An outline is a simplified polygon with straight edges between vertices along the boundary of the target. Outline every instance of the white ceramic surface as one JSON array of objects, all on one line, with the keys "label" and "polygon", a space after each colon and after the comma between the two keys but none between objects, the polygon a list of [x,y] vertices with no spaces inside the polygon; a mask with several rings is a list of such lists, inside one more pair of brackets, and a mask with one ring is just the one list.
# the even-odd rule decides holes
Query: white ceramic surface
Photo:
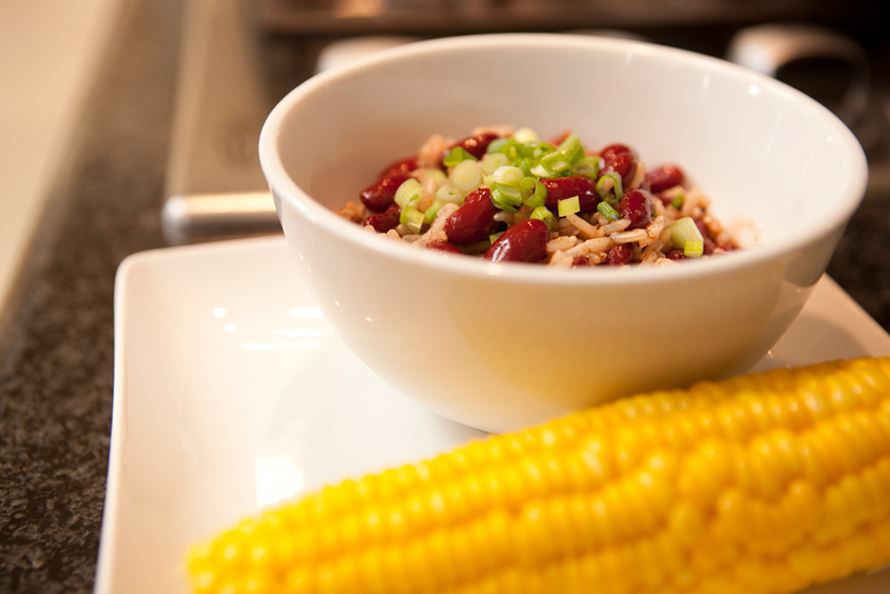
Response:
[{"label": "white ceramic surface", "polygon": [[[283,239],[253,240],[149,252],[129,258],[120,269],[116,288],[115,393],[110,462],[96,594],[181,594],[185,592],[181,558],[187,545],[235,522],[244,513],[334,480],[432,454],[480,434],[443,419],[393,390],[352,355],[329,327],[298,276],[291,274],[291,256]],[[804,310],[759,368],[804,364],[832,358],[890,354],[890,338],[828,278],[822,278]],[[890,591],[890,572],[813,590],[811,594],[876,594]]]},{"label": "white ceramic surface", "polygon": [[[864,155],[850,131],[822,106],[782,84],[724,62],[678,50],[622,40],[548,35],[504,35],[461,38],[413,44],[311,79],[287,96],[270,114],[260,140],[260,156],[287,237],[323,312],[352,349],[385,379],[450,418],[480,428],[498,431],[520,426],[615,395],[741,371],[757,361],[792,322],[821,275],[851,213],[859,203],[867,179]],[[717,215],[725,221],[751,220],[763,236],[758,246],[740,253],[666,268],[555,270],[530,265],[495,265],[382,240],[335,216],[331,210],[354,198],[385,163],[414,152],[431,132],[461,137],[478,125],[503,122],[530,126],[547,136],[571,127],[592,147],[620,140],[635,148],[646,162],[678,161],[712,197]]]}]

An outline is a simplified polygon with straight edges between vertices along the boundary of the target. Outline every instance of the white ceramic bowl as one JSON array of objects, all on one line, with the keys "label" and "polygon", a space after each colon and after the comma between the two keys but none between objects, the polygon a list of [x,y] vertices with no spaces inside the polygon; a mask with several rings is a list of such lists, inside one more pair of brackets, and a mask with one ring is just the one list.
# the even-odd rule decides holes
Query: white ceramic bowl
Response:
[{"label": "white ceramic bowl", "polygon": [[[850,131],[824,107],[781,83],[715,59],[673,49],[623,40],[551,35],[497,35],[446,39],[413,44],[304,82],[274,108],[261,133],[260,156],[287,239],[327,317],[351,348],[384,379],[447,417],[477,428],[501,432],[627,393],[744,371],[766,353],[800,311],[863,194],[868,171],[862,150]],[[717,215],[726,222],[749,219],[760,232],[759,244],[740,252],[664,268],[637,267],[560,270],[536,265],[487,263],[482,260],[419,249],[370,234],[331,212],[357,195],[386,163],[413,153],[432,132],[461,137],[477,126],[498,123],[529,126],[548,136],[570,127],[591,147],[620,141],[634,147],[646,163],[679,162],[711,198]]]}]

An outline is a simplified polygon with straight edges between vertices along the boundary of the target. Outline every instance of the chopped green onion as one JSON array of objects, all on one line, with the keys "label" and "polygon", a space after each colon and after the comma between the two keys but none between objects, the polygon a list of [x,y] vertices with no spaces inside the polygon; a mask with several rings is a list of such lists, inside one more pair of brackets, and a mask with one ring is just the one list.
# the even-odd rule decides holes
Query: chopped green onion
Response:
[{"label": "chopped green onion", "polygon": [[671,233],[671,241],[674,248],[682,248],[687,241],[703,241],[703,238],[699,230],[694,221],[691,217],[683,217],[674,222],[670,227]]},{"label": "chopped green onion", "polygon": [[558,214],[561,218],[580,211],[580,202],[578,196],[573,196],[558,201]]},{"label": "chopped green onion", "polygon": [[412,206],[409,206],[402,209],[400,215],[400,223],[405,225],[414,233],[419,233],[424,223],[424,214]]},{"label": "chopped green onion", "polygon": [[451,168],[466,160],[476,161],[475,157],[469,153],[461,146],[455,146],[450,149],[443,160],[443,164],[447,167]]},{"label": "chopped green onion", "polygon": [[607,202],[603,201],[597,205],[597,209],[606,219],[610,221],[614,221],[620,218],[619,212],[611,205]]},{"label": "chopped green onion", "polygon": [[686,242],[683,248],[683,252],[685,257],[690,258],[697,258],[703,256],[703,241],[693,241],[691,240]]},{"label": "chopped green onion", "polygon": [[490,143],[485,151],[489,154],[500,153],[502,149],[506,147],[512,140],[508,138],[497,138]]},{"label": "chopped green onion", "polygon": [[533,177],[525,177],[520,182],[520,190],[525,204],[532,208],[536,208],[545,204],[547,193],[547,189],[543,183]]},{"label": "chopped green onion", "polygon": [[527,127],[522,127],[515,131],[513,135],[513,139],[520,143],[528,143],[535,142],[539,140],[538,134],[532,129]]},{"label": "chopped green onion", "polygon": [[535,159],[540,159],[544,156],[550,153],[557,151],[557,147],[549,143],[545,142],[541,142],[534,147],[532,152],[530,156]]},{"label": "chopped green onion", "polygon": [[465,192],[469,191],[477,187],[482,182],[482,171],[479,163],[475,161],[465,160],[457,164],[451,171],[449,175],[451,183],[459,189]]},{"label": "chopped green onion", "polygon": [[557,151],[548,154],[541,158],[540,163],[551,175],[561,173],[566,171],[571,168],[571,164],[562,153]]},{"label": "chopped green onion", "polygon": [[671,201],[671,205],[676,209],[681,209],[683,204],[685,200],[685,195],[683,192],[679,192]]},{"label": "chopped green onion", "polygon": [[556,221],[552,212],[544,206],[538,206],[533,209],[529,216],[530,219],[540,220],[547,224],[550,229],[553,229],[556,225]]},{"label": "chopped green onion", "polygon": [[419,181],[413,178],[409,178],[401,184],[395,192],[394,199],[397,205],[403,209],[409,206],[414,206],[420,199],[422,192],[422,187]]},{"label": "chopped green onion", "polygon": [[522,204],[522,196],[520,190],[503,184],[495,183],[491,189],[491,196],[492,202],[498,209],[510,212],[515,212]]},{"label": "chopped green onion", "polygon": [[502,234],[503,236],[503,231],[501,232],[494,233],[490,235],[489,236],[489,240],[491,244],[493,244],[499,239]]},{"label": "chopped green onion", "polygon": [[548,177],[552,176],[551,172],[540,163],[532,167],[530,171],[531,174],[540,178]]},{"label": "chopped green onion", "polygon": [[515,142],[514,146],[515,146],[517,150],[518,156],[524,158],[528,158],[532,157],[539,143],[536,141],[531,141],[525,143]]},{"label": "chopped green onion", "polygon": [[578,161],[584,154],[584,149],[577,135],[571,133],[558,147],[559,152],[563,155],[569,164],[571,165]]},{"label": "chopped green onion", "polygon": [[530,176],[526,176],[521,179],[519,184],[519,188],[524,200],[527,199],[533,195],[536,187],[536,183],[540,183],[535,178]]},{"label": "chopped green onion", "polygon": [[425,212],[423,222],[425,224],[430,224],[434,221],[436,216],[438,212],[445,203],[436,199],[429,207]]},{"label": "chopped green onion", "polygon": [[671,233],[671,242],[673,247],[683,249],[686,256],[694,258],[702,256],[703,250],[703,238],[700,231],[691,217],[684,217],[674,222],[669,228]]},{"label": "chopped green onion", "polygon": [[514,166],[501,166],[491,174],[492,179],[494,182],[516,188],[524,176],[522,170]]},{"label": "chopped green onion", "polygon": [[437,168],[424,168],[414,172],[414,173],[421,183],[422,185],[430,179],[435,180],[437,186],[445,182],[447,178],[446,174],[441,170]]},{"label": "chopped green onion", "polygon": [[463,193],[452,184],[450,182],[446,182],[438,188],[436,192],[436,199],[443,202],[450,203],[460,203],[463,199]]},{"label": "chopped green onion", "polygon": [[[603,175],[597,183],[596,186],[596,190],[601,199],[608,201],[614,205],[619,201],[623,193],[622,188],[621,176],[614,172],[610,172]],[[607,189],[607,180],[612,180],[612,189]]]},{"label": "chopped green onion", "polygon": [[531,175],[531,169],[534,165],[534,161],[529,158],[524,158],[516,161],[513,165],[517,167],[522,171],[524,176]]},{"label": "chopped green onion", "polygon": [[598,178],[601,167],[601,158],[597,156],[584,156],[576,164],[572,172],[577,175],[582,175],[591,179],[595,180]]},{"label": "chopped green onion", "polygon": [[487,150],[488,153],[500,153],[505,155],[510,162],[515,161],[519,156],[519,145],[515,140],[507,138],[509,139],[497,139],[493,141],[490,144]]},{"label": "chopped green onion", "polygon": [[499,153],[487,154],[482,157],[480,164],[482,170],[486,175],[490,174],[500,167],[508,164],[508,160],[505,154]]}]

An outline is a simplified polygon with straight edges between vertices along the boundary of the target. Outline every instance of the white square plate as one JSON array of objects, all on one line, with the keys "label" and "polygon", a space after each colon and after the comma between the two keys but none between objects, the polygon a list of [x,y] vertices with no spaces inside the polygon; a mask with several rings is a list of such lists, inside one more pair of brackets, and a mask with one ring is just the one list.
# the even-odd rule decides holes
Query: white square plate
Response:
[{"label": "white square plate", "polygon": [[[95,593],[186,593],[182,556],[187,546],[263,506],[344,477],[430,455],[481,433],[438,417],[383,383],[337,339],[302,285],[283,238],[249,240],[147,252],[127,258],[118,272],[115,301],[115,392],[108,485]],[[890,355],[890,337],[829,278],[822,278],[802,314],[757,369],[866,355]],[[890,591],[890,570],[814,589],[810,593],[878,594]]]}]

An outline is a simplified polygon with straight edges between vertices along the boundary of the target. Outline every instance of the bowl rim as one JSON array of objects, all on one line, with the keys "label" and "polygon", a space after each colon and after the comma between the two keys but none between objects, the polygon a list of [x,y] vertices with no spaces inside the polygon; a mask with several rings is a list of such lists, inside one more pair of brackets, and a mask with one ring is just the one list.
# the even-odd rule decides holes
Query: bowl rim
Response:
[{"label": "bowl rim", "polygon": [[[259,142],[260,164],[273,194],[297,210],[311,222],[344,241],[406,264],[414,264],[465,276],[498,278],[506,281],[546,283],[562,286],[663,283],[734,271],[755,266],[797,251],[845,225],[864,197],[868,174],[867,161],[861,145],[850,130],[830,110],[803,93],[777,80],[720,59],[681,49],[632,40],[580,35],[535,33],[506,33],[462,36],[422,41],[381,51],[340,68],[313,76],[288,93],[270,112],[261,130]],[[577,47],[639,55],[660,55],[705,71],[726,75],[769,89],[824,119],[833,136],[850,156],[853,183],[839,197],[836,207],[794,236],[777,238],[768,244],[740,250],[728,256],[702,259],[668,267],[645,266],[597,267],[586,270],[545,267],[538,264],[494,263],[477,258],[456,257],[434,250],[422,250],[393,241],[383,241],[314,200],[287,173],[278,150],[281,128],[290,112],[306,97],[368,68],[449,50],[500,48],[510,46]],[[284,216],[279,205],[279,217]]]}]

